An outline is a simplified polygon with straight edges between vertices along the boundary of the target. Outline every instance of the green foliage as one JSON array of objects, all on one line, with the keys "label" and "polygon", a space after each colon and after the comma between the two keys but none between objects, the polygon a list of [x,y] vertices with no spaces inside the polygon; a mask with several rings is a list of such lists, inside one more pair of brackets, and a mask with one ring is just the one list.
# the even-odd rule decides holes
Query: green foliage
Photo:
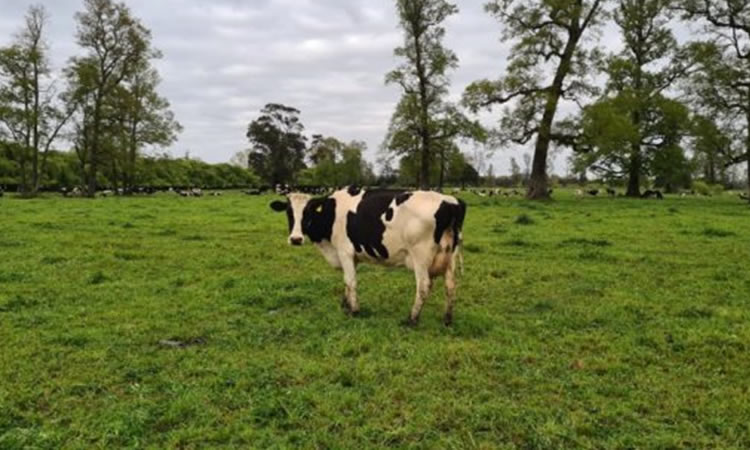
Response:
[{"label": "green foliage", "polygon": [[697,194],[705,196],[721,195],[724,191],[723,186],[719,185],[712,185],[706,182],[702,181],[693,181],[692,188]]},{"label": "green foliage", "polygon": [[660,96],[655,97],[649,102],[647,120],[637,124],[633,121],[635,108],[641,108],[644,103],[629,92],[624,92],[612,98],[606,97],[585,108],[582,117],[583,142],[590,146],[591,150],[577,156],[576,165],[588,168],[609,182],[614,182],[629,178],[636,169],[638,177],[656,176],[656,186],[665,187],[671,192],[690,186],[692,167],[686,158],[680,143],[690,130],[689,110],[680,102]]},{"label": "green foliage", "polygon": [[688,108],[680,102],[666,97],[663,92],[676,80],[684,76],[690,65],[688,49],[679,47],[668,24],[671,16],[670,2],[663,0],[620,0],[614,14],[614,21],[619,27],[626,48],[619,53],[610,55],[606,61],[607,85],[606,94],[593,104],[583,109],[580,125],[582,134],[578,142],[586,153],[578,158],[578,169],[589,168],[609,182],[628,179],[627,196],[638,196],[645,178],[654,174],[657,185],[670,191],[689,186],[692,169],[687,162],[681,145],[684,137],[691,131]]},{"label": "green foliage", "polygon": [[[180,187],[200,187],[212,189],[242,188],[261,185],[260,179],[247,169],[228,164],[209,164],[198,160],[182,158],[174,159],[166,155],[152,157],[139,155],[135,163],[134,186],[148,186],[157,188]],[[84,182],[78,169],[79,160],[73,152],[50,151],[45,169],[40,178],[40,189],[45,190],[58,190],[63,187],[67,188],[80,187]],[[6,159],[0,151],[0,185],[10,185],[15,186],[19,184],[19,176],[16,163],[11,159]],[[99,174],[98,186],[114,189],[116,180],[112,180],[105,174]]]},{"label": "green foliage", "polygon": [[[337,307],[343,280],[310,245],[293,249],[286,243],[287,219],[268,210],[269,196],[251,197],[238,194],[181,200],[163,194],[150,198],[0,200],[0,412],[0,448],[497,448],[750,448],[750,408],[744,390],[750,375],[750,330],[747,209],[732,198],[666,198],[662,203],[630,199],[576,199],[572,191],[556,190],[554,203],[535,204],[536,225],[523,227],[511,223],[529,209],[526,201],[467,196],[465,272],[459,281],[454,327],[442,326],[442,283],[438,279],[416,330],[400,326],[414,298],[414,275],[407,271],[360,265],[359,286],[363,317],[351,320]],[[491,231],[500,224],[508,230],[504,235]],[[667,211],[678,205],[679,216]]]},{"label": "green foliage", "polygon": [[654,176],[654,186],[662,188],[669,193],[674,193],[681,189],[690,187],[692,178],[693,166],[686,157],[683,149],[676,145],[670,145],[665,147],[655,154],[650,169]]},{"label": "green foliage", "polygon": [[697,114],[692,117],[691,127],[693,158],[692,162],[707,182],[711,184],[720,182],[727,183],[726,167],[729,162],[732,151],[732,138],[727,129],[720,129],[718,120]]},{"label": "green foliage", "polygon": [[298,177],[299,184],[304,185],[331,186],[358,185],[370,185],[375,184],[375,176],[371,167],[363,157],[366,147],[366,143],[354,141],[349,143],[344,143],[333,137],[324,137],[320,135],[314,135],[311,145],[308,151],[313,167],[303,170]]},{"label": "green foliage", "polygon": [[[439,184],[435,181],[440,179],[440,170],[442,165],[444,172],[444,183],[452,185],[476,185],[480,181],[478,173],[458,148],[454,146],[451,150],[447,151],[444,156],[445,160],[444,162],[437,157],[433,157],[433,161],[430,167],[430,171],[429,178],[433,184]],[[399,161],[398,180],[398,184],[405,186],[416,186],[420,177],[421,161],[418,159],[419,155],[414,154],[401,157]]]},{"label": "green foliage", "polygon": [[263,177],[264,181],[273,185],[285,183],[292,183],[297,173],[304,168],[304,159],[306,147],[306,139],[303,134],[304,128],[299,117],[300,111],[294,108],[279,104],[269,103],[261,111],[261,115],[248,125],[247,137],[252,145],[252,149],[248,156],[248,167]]}]

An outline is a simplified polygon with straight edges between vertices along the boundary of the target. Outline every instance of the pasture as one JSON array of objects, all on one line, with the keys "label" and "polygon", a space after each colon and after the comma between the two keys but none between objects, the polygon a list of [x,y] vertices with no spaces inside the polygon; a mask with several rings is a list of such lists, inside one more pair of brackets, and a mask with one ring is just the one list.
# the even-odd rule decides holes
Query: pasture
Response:
[{"label": "pasture", "polygon": [[435,289],[415,329],[402,326],[414,297],[414,276],[406,270],[360,265],[359,290],[363,314],[351,320],[338,306],[343,287],[340,273],[328,267],[312,245],[294,249],[286,244],[286,218],[267,209],[272,196],[172,197],[85,199],[0,199],[0,448],[233,447],[274,448],[750,448],[750,210],[734,197],[668,198],[663,201],[578,197],[561,190],[550,203],[463,195],[469,206],[465,228],[465,273],[460,277],[454,327],[442,326],[443,289]]}]

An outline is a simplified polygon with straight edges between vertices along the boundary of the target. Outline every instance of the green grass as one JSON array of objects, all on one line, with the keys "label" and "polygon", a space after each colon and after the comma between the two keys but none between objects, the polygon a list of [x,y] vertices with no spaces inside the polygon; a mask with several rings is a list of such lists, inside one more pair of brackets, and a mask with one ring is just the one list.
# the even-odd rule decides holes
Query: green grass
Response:
[{"label": "green grass", "polygon": [[313,247],[291,248],[286,243],[286,218],[267,209],[271,197],[144,198],[0,200],[0,448],[232,447],[375,448],[750,448],[750,209],[733,198],[667,198],[664,202],[622,199],[576,199],[570,192],[558,191],[550,204],[466,196],[469,208],[465,229],[465,272],[460,281],[454,327],[442,326],[442,289],[435,289],[416,330],[400,326],[413,301],[414,276],[406,271],[361,265],[359,282],[363,316],[352,320],[340,311],[341,275],[328,267]]}]

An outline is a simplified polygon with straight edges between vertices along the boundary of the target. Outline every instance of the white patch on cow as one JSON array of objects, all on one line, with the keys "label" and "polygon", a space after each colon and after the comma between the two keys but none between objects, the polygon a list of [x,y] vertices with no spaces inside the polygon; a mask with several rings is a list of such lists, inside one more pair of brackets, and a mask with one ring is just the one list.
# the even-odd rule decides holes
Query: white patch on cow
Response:
[{"label": "white patch on cow", "polygon": [[318,248],[326,261],[334,268],[339,269],[342,267],[338,252],[334,246],[329,242],[325,240],[319,243],[316,243],[317,248]]}]

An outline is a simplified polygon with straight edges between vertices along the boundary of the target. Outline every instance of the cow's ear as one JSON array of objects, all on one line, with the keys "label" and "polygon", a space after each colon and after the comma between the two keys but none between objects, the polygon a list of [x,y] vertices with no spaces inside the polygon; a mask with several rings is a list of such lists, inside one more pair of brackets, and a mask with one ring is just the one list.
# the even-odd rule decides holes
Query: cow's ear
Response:
[{"label": "cow's ear", "polygon": [[288,204],[289,203],[280,201],[276,200],[278,201],[274,201],[269,205],[271,209],[277,212],[282,212],[287,210]]}]

